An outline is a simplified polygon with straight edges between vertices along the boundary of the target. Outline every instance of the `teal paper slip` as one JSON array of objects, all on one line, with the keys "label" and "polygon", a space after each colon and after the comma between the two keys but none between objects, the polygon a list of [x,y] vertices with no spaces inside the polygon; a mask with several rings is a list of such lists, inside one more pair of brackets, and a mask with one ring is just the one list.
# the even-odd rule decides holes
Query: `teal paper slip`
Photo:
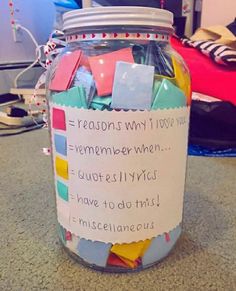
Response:
[{"label": "teal paper slip", "polygon": [[111,101],[112,101],[111,96],[107,97],[103,97],[95,96],[93,99],[91,105],[90,103],[90,107],[93,109],[96,109],[103,110],[110,107]]},{"label": "teal paper slip", "polygon": [[186,106],[186,97],[183,92],[169,81],[167,79],[163,79],[161,84],[157,92],[152,105],[152,110],[160,109],[175,108]]},{"label": "teal paper slip", "polygon": [[68,187],[66,185],[59,181],[57,181],[57,190],[59,197],[61,197],[63,200],[68,201]]},{"label": "teal paper slip", "polygon": [[61,105],[87,109],[88,108],[86,100],[86,94],[85,89],[81,86],[77,87],[74,87],[66,91],[52,95],[52,97],[53,103]]}]

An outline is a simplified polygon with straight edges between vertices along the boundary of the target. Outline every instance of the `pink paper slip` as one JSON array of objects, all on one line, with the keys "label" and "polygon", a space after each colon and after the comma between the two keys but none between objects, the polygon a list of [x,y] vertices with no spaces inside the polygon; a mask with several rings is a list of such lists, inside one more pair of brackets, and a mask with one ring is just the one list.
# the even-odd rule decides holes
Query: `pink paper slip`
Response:
[{"label": "pink paper slip", "polygon": [[76,71],[79,66],[81,58],[82,53],[81,50],[77,50],[77,51],[70,53],[67,54],[62,57],[58,65],[55,75],[50,84],[49,87],[50,90],[61,91],[67,90],[70,86],[72,82],[75,75]]},{"label": "pink paper slip", "polygon": [[90,73],[91,71],[89,63],[88,58],[84,53],[83,53],[82,52],[80,63],[81,68],[82,66],[86,68]]},{"label": "pink paper slip", "polygon": [[64,130],[65,132],[66,128],[65,114],[64,110],[58,109],[54,107],[53,106],[52,113],[52,127],[55,129],[57,129]]},{"label": "pink paper slip", "polygon": [[118,61],[122,61],[130,63],[134,63],[134,61],[131,48],[126,48],[124,49],[118,50],[113,52],[88,58],[89,62],[96,85],[98,96],[103,96],[110,95],[112,91],[114,77],[116,65],[117,60]]}]

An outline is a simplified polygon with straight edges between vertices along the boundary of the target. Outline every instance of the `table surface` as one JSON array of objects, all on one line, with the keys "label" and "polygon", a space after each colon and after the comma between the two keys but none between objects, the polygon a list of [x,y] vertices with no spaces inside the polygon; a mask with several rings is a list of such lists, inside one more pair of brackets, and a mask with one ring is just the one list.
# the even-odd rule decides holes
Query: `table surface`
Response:
[{"label": "table surface", "polygon": [[36,131],[14,136],[0,138],[1,151],[0,158],[1,169],[0,174],[0,232],[0,290],[6,291],[48,290],[125,290],[225,290],[236,290],[236,178],[236,158],[219,158],[189,157],[184,205],[184,222],[183,233],[174,250],[167,258],[157,265],[142,272],[129,274],[110,274],[93,271],[78,264],[67,256],[59,243],[56,231],[56,220],[54,202],[52,169],[50,157],[42,155],[42,148],[47,147],[49,142],[47,129],[41,129]]}]

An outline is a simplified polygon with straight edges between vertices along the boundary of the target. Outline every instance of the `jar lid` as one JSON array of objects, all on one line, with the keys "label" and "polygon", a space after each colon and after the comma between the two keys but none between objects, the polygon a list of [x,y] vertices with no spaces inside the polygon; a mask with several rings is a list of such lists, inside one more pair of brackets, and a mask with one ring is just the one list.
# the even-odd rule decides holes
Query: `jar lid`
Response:
[{"label": "jar lid", "polygon": [[166,10],[147,7],[131,6],[112,6],[108,7],[98,7],[81,9],[75,10],[68,12],[63,15],[63,31],[67,31],[71,29],[80,28],[86,28],[108,26],[119,26],[126,25],[124,26],[161,27],[167,29],[172,29],[173,19],[173,14],[169,11]]}]

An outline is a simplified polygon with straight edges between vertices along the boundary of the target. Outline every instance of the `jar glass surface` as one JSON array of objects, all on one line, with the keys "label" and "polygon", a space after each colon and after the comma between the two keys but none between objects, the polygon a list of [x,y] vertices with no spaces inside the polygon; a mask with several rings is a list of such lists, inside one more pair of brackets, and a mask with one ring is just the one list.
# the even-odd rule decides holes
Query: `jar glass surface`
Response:
[{"label": "jar glass surface", "polygon": [[[121,192],[119,203],[102,198],[97,198],[104,187],[105,192],[114,187],[117,196],[122,187],[130,187],[131,192],[141,183],[146,185],[143,189],[155,188],[158,194],[159,178],[173,185],[179,177],[167,177],[168,173],[162,173],[156,165],[160,160],[154,161],[150,168],[141,165],[142,159],[130,171],[121,168],[122,162],[136,150],[137,157],[146,151],[150,155],[159,154],[161,163],[169,162],[168,152],[172,146],[162,148],[154,135],[152,145],[147,146],[144,139],[141,149],[137,146],[128,147],[126,142],[129,138],[129,132],[122,136],[121,131],[124,114],[146,114],[160,112],[175,114],[173,118],[164,117],[154,124],[149,117],[149,124],[143,123],[143,130],[149,126],[150,130],[157,126],[159,131],[176,126],[177,130],[182,122],[187,129],[176,138],[182,137],[184,141],[176,146],[185,148],[180,152],[184,157],[181,162],[182,180],[179,192],[183,192],[186,160],[187,131],[188,123],[187,115],[173,111],[189,109],[191,98],[191,88],[189,72],[181,57],[170,46],[170,31],[164,28],[122,25],[108,26],[101,27],[75,28],[66,31],[67,47],[56,57],[49,71],[47,83],[47,95],[49,103],[49,114],[52,148],[52,154],[55,182],[59,238],[69,254],[85,265],[103,271],[127,272],[144,269],[162,260],[173,248],[181,233],[181,219],[170,228],[153,237],[136,236],[132,242],[132,232],[145,231],[152,226],[152,222],[145,223],[145,218],[138,219],[139,212],[146,215],[157,205],[156,212],[166,203],[159,194],[138,200],[138,196],[127,200]],[[127,218],[129,206],[133,216],[137,213],[137,225],[132,224],[122,225],[118,213],[115,221],[99,222],[95,213],[99,207],[111,213],[103,219],[112,216],[112,208],[117,207],[121,219],[125,210]],[[128,241],[116,242],[109,240],[108,232],[116,232],[117,236],[128,229],[130,233]],[[82,217],[75,217],[76,207],[66,205],[71,201],[81,205]],[[101,227],[105,238],[96,239],[96,234],[86,237],[86,232],[97,232]],[[138,124],[139,118],[137,122],[129,125],[134,126],[138,136],[142,135],[142,123]],[[71,222],[87,229],[80,236],[76,226],[69,226]],[[120,148],[115,148],[115,136],[124,138],[123,142],[118,141]],[[87,217],[86,208],[89,213],[88,217],[93,218],[94,210],[94,220],[83,219],[83,215]],[[87,121],[78,115],[76,110],[84,116],[88,116]],[[98,120],[103,112],[106,121]],[[77,153],[81,160],[73,162]],[[110,161],[103,160],[103,155],[109,156]],[[104,148],[104,139],[111,146]],[[119,181],[123,185],[120,189],[115,183]],[[117,155],[122,155],[121,160],[116,162]],[[116,134],[107,132],[116,129]],[[79,161],[82,166],[73,166]],[[101,146],[96,142],[102,138]],[[95,168],[89,169],[92,164],[96,164]],[[96,118],[91,120],[92,113]],[[77,133],[73,135],[75,126]],[[79,182],[76,184],[74,175]],[[76,135],[80,130],[81,136]],[[122,118],[118,119],[118,113]],[[70,156],[71,151],[75,152]],[[109,168],[112,173],[108,173]]]}]

